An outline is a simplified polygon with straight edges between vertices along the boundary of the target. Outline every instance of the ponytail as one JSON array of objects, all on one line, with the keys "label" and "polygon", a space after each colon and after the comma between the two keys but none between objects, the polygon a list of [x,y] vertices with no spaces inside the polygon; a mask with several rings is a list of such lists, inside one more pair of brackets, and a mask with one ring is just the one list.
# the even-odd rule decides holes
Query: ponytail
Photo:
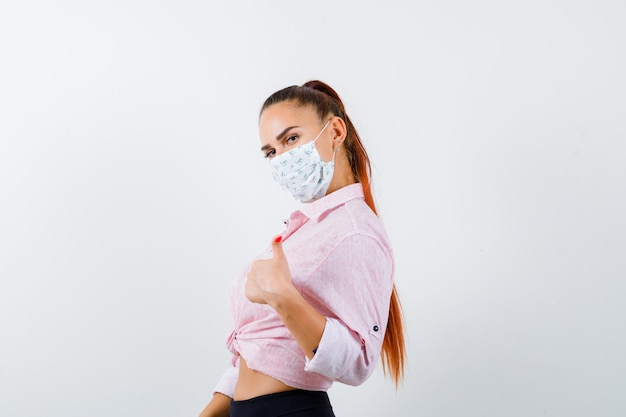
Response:
[{"label": "ponytail", "polygon": [[[290,86],[276,92],[265,101],[261,109],[261,113],[267,108],[274,104],[285,101],[293,101],[301,105],[312,106],[317,112],[321,121],[330,113],[343,119],[347,128],[347,134],[344,143],[350,165],[355,178],[362,186],[366,203],[374,213],[378,215],[374,201],[371,183],[371,165],[369,157],[352,122],[346,113],[344,105],[336,91],[326,84],[317,80],[312,80],[300,86]],[[406,356],[403,313],[395,283],[392,288],[388,320],[381,351],[382,366],[384,374],[391,377],[397,387],[404,377],[404,371],[406,363]]]}]

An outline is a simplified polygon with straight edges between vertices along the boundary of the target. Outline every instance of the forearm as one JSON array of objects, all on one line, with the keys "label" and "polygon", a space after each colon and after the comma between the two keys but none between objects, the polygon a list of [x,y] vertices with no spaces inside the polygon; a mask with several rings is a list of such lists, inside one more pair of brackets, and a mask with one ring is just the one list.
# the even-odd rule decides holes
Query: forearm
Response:
[{"label": "forearm", "polygon": [[271,300],[270,304],[275,310],[285,325],[289,330],[306,356],[310,359],[314,356],[314,351],[319,345],[326,323],[326,318],[315,310],[302,296],[294,286],[284,293],[277,295]]},{"label": "forearm", "polygon": [[203,410],[198,417],[228,417],[230,413],[230,406],[231,398],[223,394],[216,392],[211,400],[208,404]]}]

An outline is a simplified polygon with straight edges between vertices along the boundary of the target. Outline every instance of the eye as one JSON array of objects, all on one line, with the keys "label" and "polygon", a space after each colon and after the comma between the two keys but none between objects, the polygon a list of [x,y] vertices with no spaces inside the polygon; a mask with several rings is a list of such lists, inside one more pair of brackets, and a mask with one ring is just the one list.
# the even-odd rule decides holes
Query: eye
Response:
[{"label": "eye", "polygon": [[274,149],[270,149],[265,153],[264,158],[271,158],[275,155],[276,151]]},{"label": "eye", "polygon": [[288,145],[289,145],[297,141],[299,137],[298,135],[290,135],[292,136],[288,136],[285,140],[285,144]]}]

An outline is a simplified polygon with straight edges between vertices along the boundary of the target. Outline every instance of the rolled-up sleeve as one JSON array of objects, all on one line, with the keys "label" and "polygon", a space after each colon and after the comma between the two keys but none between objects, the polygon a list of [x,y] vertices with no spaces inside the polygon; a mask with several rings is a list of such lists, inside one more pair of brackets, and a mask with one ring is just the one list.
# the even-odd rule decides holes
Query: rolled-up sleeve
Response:
[{"label": "rolled-up sleeve", "polygon": [[379,358],[388,318],[390,298],[393,284],[393,258],[391,252],[374,237],[360,234],[354,234],[341,241],[324,262],[314,280],[305,284],[303,294],[326,318],[326,325],[318,348],[312,359],[305,358],[305,371],[315,372],[337,381],[351,385],[360,385],[372,374]]},{"label": "rolled-up sleeve", "polygon": [[238,366],[230,366],[222,375],[220,379],[212,392],[214,393],[218,392],[227,396],[234,399],[234,394],[235,386],[238,380],[239,368]]}]

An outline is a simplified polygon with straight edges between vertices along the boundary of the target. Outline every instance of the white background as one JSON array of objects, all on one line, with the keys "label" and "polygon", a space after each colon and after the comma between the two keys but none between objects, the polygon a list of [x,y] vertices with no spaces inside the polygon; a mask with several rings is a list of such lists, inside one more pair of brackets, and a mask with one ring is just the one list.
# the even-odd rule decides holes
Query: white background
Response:
[{"label": "white background", "polygon": [[409,366],[406,381],[397,392],[380,370],[360,388],[337,384],[329,391],[337,416],[543,416],[626,416],[626,283],[626,81],[626,5],[619,1],[320,1],[308,3],[289,1],[2,1],[0,8],[0,417],[46,416],[196,416],[209,399],[211,390],[228,362],[224,341],[229,326],[227,288],[245,262],[264,248],[296,205],[273,184],[258,147],[257,117],[260,104],[274,90],[318,77],[339,91],[372,159],[376,198],[396,252],[397,282],[407,318]]}]

